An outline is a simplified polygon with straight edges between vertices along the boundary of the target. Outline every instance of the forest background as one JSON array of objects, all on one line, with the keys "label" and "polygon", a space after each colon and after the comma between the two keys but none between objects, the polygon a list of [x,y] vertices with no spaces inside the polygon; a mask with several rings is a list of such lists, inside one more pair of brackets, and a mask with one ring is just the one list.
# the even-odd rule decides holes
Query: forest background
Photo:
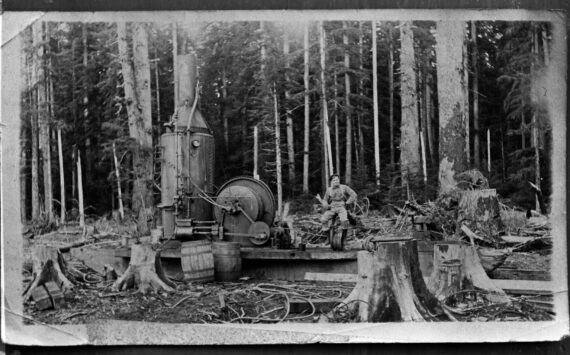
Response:
[{"label": "forest background", "polygon": [[[22,94],[21,167],[22,220],[76,219],[79,202],[78,185],[81,179],[86,214],[102,216],[118,208],[118,185],[124,206],[136,212],[143,206],[160,202],[160,159],[156,147],[167,123],[180,103],[176,102],[177,55],[194,53],[198,63],[199,94],[198,106],[216,137],[216,186],[234,176],[258,174],[277,193],[281,185],[283,199],[310,200],[324,189],[327,177],[333,170],[362,195],[369,195],[375,207],[400,204],[411,197],[421,201],[435,198],[439,190],[443,158],[455,155],[456,172],[478,167],[501,196],[521,208],[535,208],[535,196],[526,181],[532,181],[541,187],[546,197],[550,194],[551,131],[545,101],[538,84],[549,63],[550,30],[547,23],[484,21],[460,22],[381,22],[335,21],[300,23],[256,22],[218,22],[195,24],[37,22],[24,31],[25,47],[22,58],[26,88]],[[119,175],[115,170],[114,156],[118,157]],[[256,130],[259,154],[254,154]],[[83,171],[78,179],[78,160]]]}]

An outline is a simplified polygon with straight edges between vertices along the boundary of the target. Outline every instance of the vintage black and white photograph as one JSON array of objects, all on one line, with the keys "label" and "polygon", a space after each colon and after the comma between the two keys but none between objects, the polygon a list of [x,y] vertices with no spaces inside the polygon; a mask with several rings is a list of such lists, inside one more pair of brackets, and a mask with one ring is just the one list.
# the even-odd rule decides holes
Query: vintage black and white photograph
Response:
[{"label": "vintage black and white photograph", "polygon": [[[314,341],[425,341],[466,340],[490,327],[489,341],[525,340],[496,331],[522,328],[518,336],[555,340],[568,333],[566,257],[566,17],[556,12],[503,11],[469,12],[452,11],[390,12],[380,10],[353,12],[246,12],[145,14],[42,14],[9,23],[16,28],[3,37],[3,80],[2,101],[2,146],[3,280],[7,294],[2,318],[15,340],[46,336],[53,332],[72,343],[225,343],[294,342],[325,334]],[[201,329],[205,337],[170,339],[185,329]],[[426,340],[429,331],[416,331],[418,324],[438,335]],[[242,330],[254,331],[258,335],[244,340]],[[377,326],[358,333],[357,326]]]}]

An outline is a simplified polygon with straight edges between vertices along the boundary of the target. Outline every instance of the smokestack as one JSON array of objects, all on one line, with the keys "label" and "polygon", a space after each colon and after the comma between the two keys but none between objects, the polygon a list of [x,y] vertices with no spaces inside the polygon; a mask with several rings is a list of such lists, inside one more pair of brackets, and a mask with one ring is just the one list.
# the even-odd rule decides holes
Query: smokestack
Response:
[{"label": "smokestack", "polygon": [[196,79],[197,73],[197,62],[194,54],[186,54],[177,56],[179,75],[177,79],[178,81],[178,104],[183,106],[186,101],[186,105],[190,106],[193,104],[195,96]]}]

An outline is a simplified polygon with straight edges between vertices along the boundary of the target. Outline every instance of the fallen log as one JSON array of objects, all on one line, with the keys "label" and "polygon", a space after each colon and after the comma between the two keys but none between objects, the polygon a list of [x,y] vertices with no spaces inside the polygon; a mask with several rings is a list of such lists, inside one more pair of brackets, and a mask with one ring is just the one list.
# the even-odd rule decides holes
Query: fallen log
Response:
[{"label": "fallen log", "polygon": [[36,288],[42,286],[47,282],[52,281],[64,292],[68,291],[74,287],[73,283],[68,277],[72,277],[69,273],[67,264],[62,255],[56,248],[49,247],[45,245],[35,245],[32,249],[32,270],[33,280],[27,289],[24,294],[24,302],[28,301]]},{"label": "fallen log", "polygon": [[402,240],[376,244],[376,250],[358,252],[358,276],[356,286],[346,299],[328,314],[327,319],[333,319],[338,312],[355,316],[357,322],[421,321],[435,321],[442,313],[437,301],[429,292],[423,280],[418,261],[416,241],[412,240]]},{"label": "fallen log", "polygon": [[155,250],[150,242],[143,244],[135,244],[131,246],[131,256],[129,266],[123,275],[115,281],[112,288],[116,291],[137,287],[139,292],[144,293],[151,289],[155,291],[162,290],[169,291],[174,291],[174,284],[165,276],[160,260],[160,251]]}]

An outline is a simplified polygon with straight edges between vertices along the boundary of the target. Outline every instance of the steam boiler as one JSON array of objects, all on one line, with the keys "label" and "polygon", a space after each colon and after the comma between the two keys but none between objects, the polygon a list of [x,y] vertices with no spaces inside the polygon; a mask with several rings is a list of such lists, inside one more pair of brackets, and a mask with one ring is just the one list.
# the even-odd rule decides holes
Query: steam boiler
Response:
[{"label": "steam boiler", "polygon": [[161,208],[164,238],[175,238],[181,240],[209,239],[215,241],[229,241],[238,242],[243,246],[276,246],[284,248],[290,246],[289,234],[286,227],[275,225],[276,201],[270,189],[264,182],[245,176],[233,178],[225,183],[215,193],[214,188],[215,145],[213,133],[206,120],[197,108],[197,94],[194,89],[196,74],[195,57],[191,54],[178,57],[180,77],[177,94],[179,104],[170,122],[165,124],[166,132],[161,135],[160,143],[161,165],[161,204],[157,207]]}]

